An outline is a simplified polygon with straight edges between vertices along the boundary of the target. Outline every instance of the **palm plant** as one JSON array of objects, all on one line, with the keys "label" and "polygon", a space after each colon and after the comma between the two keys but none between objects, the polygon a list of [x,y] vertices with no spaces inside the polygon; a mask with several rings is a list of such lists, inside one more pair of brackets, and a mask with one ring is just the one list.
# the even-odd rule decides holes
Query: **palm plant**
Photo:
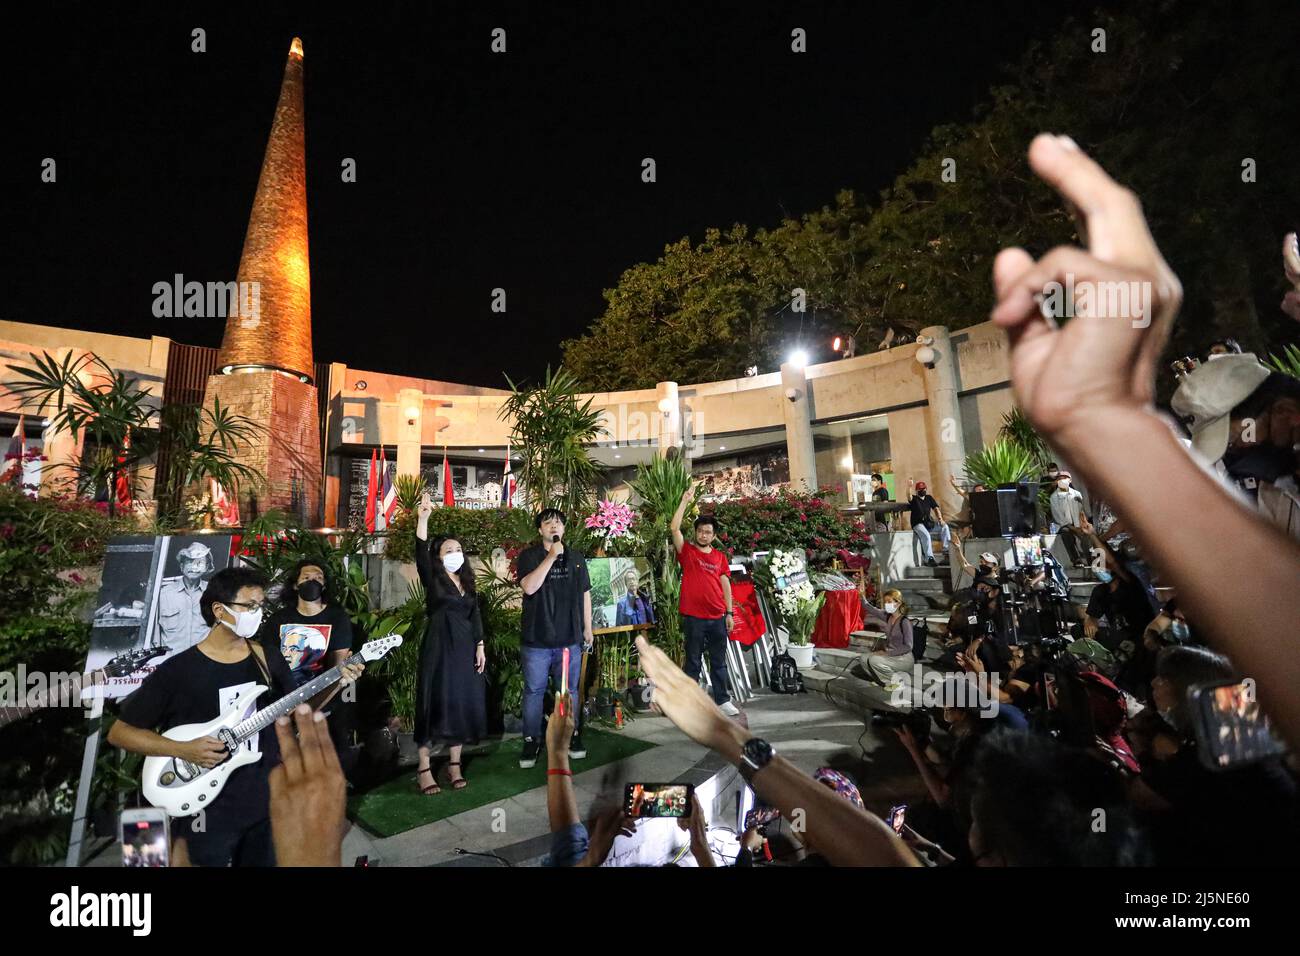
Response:
[{"label": "palm plant", "polygon": [[1300,346],[1293,344],[1288,344],[1284,349],[1281,356],[1276,356],[1270,353],[1267,364],[1277,371],[1300,380]]},{"label": "palm plant", "polygon": [[70,433],[74,441],[86,436],[86,450],[72,465],[79,494],[94,494],[107,487],[109,514],[115,514],[117,477],[156,450],[157,434],[153,428],[157,399],[138,385],[140,380],[112,368],[98,356],[88,353],[75,358],[70,352],[60,360],[48,354],[29,353],[32,366],[8,365],[8,369],[18,377],[5,383],[11,392],[21,397],[21,405],[49,418],[54,429]]},{"label": "palm plant", "polygon": [[577,379],[561,367],[553,371],[548,367],[544,381],[536,387],[519,387],[506,376],[512,391],[499,412],[500,418],[512,420],[511,444],[519,448],[522,458],[519,475],[522,487],[532,508],[557,507],[571,517],[585,512],[593,504],[594,490],[603,466],[588,455],[587,447],[602,433],[601,413],[592,407],[592,398],[580,401]]},{"label": "palm plant", "polygon": [[1004,439],[1029,452],[1037,469],[1045,469],[1053,454],[1020,407],[1015,407],[1009,412],[1003,415],[1002,424],[998,434],[998,439]]},{"label": "palm plant", "polygon": [[1039,467],[1032,454],[1020,445],[1005,438],[1000,438],[980,451],[966,455],[964,470],[967,479],[991,489],[1004,485],[1017,483],[1035,475]]},{"label": "palm plant", "polygon": [[72,463],[78,494],[93,495],[107,488],[109,513],[115,514],[118,476],[133,474],[135,465],[153,455],[160,447],[159,423],[167,435],[167,457],[159,499],[171,498],[174,508],[184,487],[211,477],[233,491],[243,484],[259,484],[263,478],[257,470],[239,460],[240,448],[249,443],[262,426],[215,401],[211,409],[198,405],[173,405],[158,413],[159,398],[141,387],[138,379],[113,368],[93,353],[56,359],[48,353],[29,353],[31,366],[8,365],[17,378],[5,383],[11,392],[20,396],[22,405],[50,418],[52,426],[78,440],[85,434],[84,452]]},{"label": "palm plant", "polygon": [[259,486],[264,482],[261,472],[239,460],[239,452],[264,430],[261,425],[244,416],[234,414],[215,397],[212,407],[190,404],[167,406],[162,416],[167,445],[165,487],[169,493],[178,495],[190,486],[211,479],[219,483],[233,495],[242,487]]},{"label": "palm plant", "polygon": [[398,507],[404,511],[417,512],[421,497],[427,490],[427,483],[423,476],[418,475],[398,475],[396,479],[395,492]]},{"label": "palm plant", "polygon": [[629,483],[641,500],[642,537],[649,549],[649,557],[654,567],[659,601],[664,612],[659,614],[655,641],[679,664],[684,657],[684,639],[679,615],[675,613],[680,593],[680,569],[671,552],[669,523],[683,496],[691,487],[692,479],[689,467],[676,452],[637,466],[637,476]]}]

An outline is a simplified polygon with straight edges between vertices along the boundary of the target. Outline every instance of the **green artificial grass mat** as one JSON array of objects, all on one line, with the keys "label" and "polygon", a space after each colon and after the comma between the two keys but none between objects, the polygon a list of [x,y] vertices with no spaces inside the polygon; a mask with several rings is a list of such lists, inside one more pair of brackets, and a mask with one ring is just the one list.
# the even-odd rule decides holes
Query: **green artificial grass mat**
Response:
[{"label": "green artificial grass mat", "polygon": [[[480,752],[466,751],[462,758],[465,765],[462,770],[470,785],[455,792],[447,781],[446,756],[434,756],[433,763],[441,793],[427,797],[418,790],[416,769],[409,767],[396,777],[363,793],[352,796],[348,802],[348,816],[368,832],[379,837],[387,837],[546,785],[546,757],[544,748],[534,768],[519,769],[518,761],[522,751],[522,738],[491,742]],[[582,733],[588,756],[570,764],[576,774],[628,757],[656,745],[624,735],[587,728]]]}]

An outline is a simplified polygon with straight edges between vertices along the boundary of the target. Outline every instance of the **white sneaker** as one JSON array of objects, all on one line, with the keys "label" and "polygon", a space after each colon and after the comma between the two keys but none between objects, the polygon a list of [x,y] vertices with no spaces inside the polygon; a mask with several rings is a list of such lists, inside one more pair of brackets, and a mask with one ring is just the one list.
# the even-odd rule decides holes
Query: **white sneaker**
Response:
[{"label": "white sneaker", "polygon": [[720,705],[722,712],[728,716],[733,717],[739,716],[741,712],[729,699],[728,701]]}]

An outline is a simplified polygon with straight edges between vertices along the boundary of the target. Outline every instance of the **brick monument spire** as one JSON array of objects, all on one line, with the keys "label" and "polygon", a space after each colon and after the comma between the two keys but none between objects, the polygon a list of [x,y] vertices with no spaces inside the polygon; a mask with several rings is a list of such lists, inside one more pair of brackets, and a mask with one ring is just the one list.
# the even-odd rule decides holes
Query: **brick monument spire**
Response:
[{"label": "brick monument spire", "polygon": [[319,520],[321,470],[319,416],[313,370],[307,221],[302,43],[295,37],[290,48],[238,268],[239,308],[230,310],[219,354],[219,372],[208,379],[206,404],[219,400],[222,406],[255,420],[264,430],[251,445],[240,448],[240,459],[261,471],[267,480],[264,488],[240,488],[241,515],[245,521],[272,507],[288,509],[308,524]]}]

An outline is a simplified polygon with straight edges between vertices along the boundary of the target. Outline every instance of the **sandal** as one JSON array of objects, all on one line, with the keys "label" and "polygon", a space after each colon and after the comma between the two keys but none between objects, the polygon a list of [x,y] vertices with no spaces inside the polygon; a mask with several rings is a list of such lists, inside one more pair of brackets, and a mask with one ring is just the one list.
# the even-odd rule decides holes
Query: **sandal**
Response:
[{"label": "sandal", "polygon": [[429,773],[433,782],[430,786],[420,787],[422,795],[429,796],[440,794],[441,789],[437,783],[431,765],[417,771],[417,786],[419,774]]},{"label": "sandal", "polygon": [[[468,785],[468,781],[463,776],[457,779],[453,779],[451,782],[453,790],[462,790]],[[461,762],[451,762],[448,764],[448,768],[461,766]]]}]

